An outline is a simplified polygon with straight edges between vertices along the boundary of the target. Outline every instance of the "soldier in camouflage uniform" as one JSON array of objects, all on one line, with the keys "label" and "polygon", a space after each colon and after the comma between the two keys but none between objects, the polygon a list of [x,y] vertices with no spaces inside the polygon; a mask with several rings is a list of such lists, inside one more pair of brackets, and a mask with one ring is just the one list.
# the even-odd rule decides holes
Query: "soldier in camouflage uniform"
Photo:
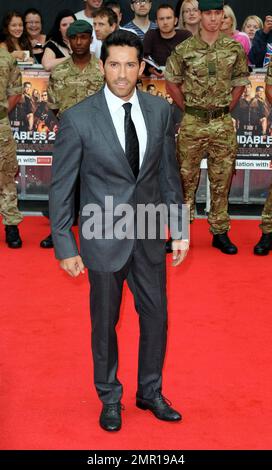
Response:
[{"label": "soldier in camouflage uniform", "polygon": [[[257,255],[268,255],[270,250],[272,250],[272,184],[266,201],[264,207],[262,214],[262,221],[260,227],[262,231],[262,235],[260,240],[254,248],[254,253]],[[268,67],[266,78],[266,96],[270,104],[272,105],[272,57]]]},{"label": "soldier in camouflage uniform", "polygon": [[[100,90],[104,83],[104,79],[98,65],[98,59],[90,53],[90,45],[92,41],[92,27],[86,20],[78,20],[71,24],[67,31],[67,34],[73,54],[68,60],[56,66],[51,75],[49,81],[48,94],[49,100],[48,105],[59,117],[67,109]],[[53,248],[53,243],[51,234],[40,242],[41,248]]]},{"label": "soldier in camouflage uniform", "polygon": [[19,248],[23,245],[19,234],[18,225],[22,220],[22,214],[18,211],[16,185],[14,179],[18,169],[16,154],[16,145],[12,133],[9,121],[8,114],[16,105],[21,100],[22,86],[22,81],[20,72],[16,65],[15,59],[5,50],[0,47],[0,211],[6,234],[6,242],[10,248]]},{"label": "soldier in camouflage uniform", "polygon": [[237,147],[237,142],[230,111],[237,103],[244,90],[244,86],[249,83],[247,62],[245,54],[240,44],[219,32],[223,16],[223,0],[200,0],[199,5],[201,12],[202,24],[200,33],[177,46],[168,59],[165,72],[167,90],[181,109],[185,111],[177,141],[177,154],[180,165],[180,170],[184,191],[185,201],[191,205],[191,222],[194,216],[195,195],[199,180],[200,170],[200,163],[204,153],[208,152],[208,171],[211,193],[211,207],[208,218],[213,236],[213,245],[224,253],[229,254],[237,254],[237,247],[231,243],[227,233],[230,227],[229,217],[227,211],[229,190],[234,169]]}]

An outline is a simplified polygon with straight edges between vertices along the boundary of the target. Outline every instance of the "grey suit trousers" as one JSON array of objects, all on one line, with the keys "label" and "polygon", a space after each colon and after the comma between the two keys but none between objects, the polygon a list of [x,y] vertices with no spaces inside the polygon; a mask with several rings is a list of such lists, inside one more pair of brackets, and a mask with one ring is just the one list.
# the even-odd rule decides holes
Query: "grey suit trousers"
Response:
[{"label": "grey suit trousers", "polygon": [[138,362],[138,385],[137,396],[147,399],[151,399],[157,396],[161,392],[162,384],[162,371],[166,347],[167,324],[166,277],[165,262],[153,265],[148,259],[144,251],[140,240],[136,240],[133,252],[123,268],[117,272],[100,272],[89,269],[89,278],[91,286],[90,300],[92,331],[92,349],[94,365],[94,381],[98,395],[103,403],[115,403],[121,400],[123,388],[117,377],[118,361],[118,352],[117,337],[115,329],[119,319],[119,313],[122,296],[123,285],[126,278],[134,297],[136,311],[139,315],[140,336]]}]

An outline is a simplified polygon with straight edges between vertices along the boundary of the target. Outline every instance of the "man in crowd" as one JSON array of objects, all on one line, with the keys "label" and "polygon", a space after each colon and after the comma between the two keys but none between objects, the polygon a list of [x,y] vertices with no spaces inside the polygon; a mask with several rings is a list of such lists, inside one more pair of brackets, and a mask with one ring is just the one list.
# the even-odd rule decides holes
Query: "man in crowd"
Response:
[{"label": "man in crowd", "polygon": [[[171,407],[162,394],[162,371],[166,347],[167,321],[164,242],[156,229],[155,237],[148,238],[149,228],[160,226],[152,221],[144,230],[144,236],[137,237],[138,205],[156,206],[162,202],[169,208],[174,203],[180,218],[182,211],[182,194],[175,152],[175,142],[170,107],[165,100],[136,91],[136,82],[144,67],[142,42],[135,34],[120,30],[111,34],[103,43],[100,66],[105,76],[106,86],[101,91],[64,113],[54,149],[53,172],[50,196],[50,213],[56,255],[63,269],[74,278],[85,271],[84,265],[88,268],[91,292],[92,348],[94,364],[94,380],[98,395],[103,404],[99,425],[106,431],[118,431],[121,427],[121,411],[122,385],[117,375],[118,367],[118,353],[116,327],[118,321],[124,281],[128,279],[140,320],[140,334],[136,404],[139,409],[151,411],[156,418],[166,421],[181,421],[181,415]],[[73,215],[75,182],[79,173],[81,180],[81,256],[71,230]],[[173,263],[176,267],[184,260],[189,243],[173,232],[174,243]],[[124,233],[121,228],[124,207],[129,207],[131,216],[124,222],[131,227],[130,235]],[[111,215],[105,212],[105,197],[112,197],[114,218],[111,223]],[[98,217],[91,223],[95,231],[94,236],[90,236],[88,227],[93,206]]]},{"label": "man in crowd", "polygon": [[151,29],[156,29],[157,27],[156,23],[150,21],[149,16],[150,11],[153,3],[149,0],[130,0],[130,4],[131,8],[134,13],[134,18],[128,23],[123,27],[126,29],[130,29],[134,30],[141,40],[143,40],[146,32]]},{"label": "man in crowd", "polygon": [[268,15],[265,19],[263,29],[257,30],[253,39],[252,45],[251,49],[249,53],[249,59],[251,63],[256,67],[260,68],[265,67],[269,64],[269,61],[272,56],[272,16]]},{"label": "man in crowd", "polygon": [[[191,33],[185,30],[179,30],[175,29],[178,20],[175,16],[175,11],[173,7],[167,4],[163,4],[158,7],[156,14],[156,17],[158,28],[154,30],[149,30],[145,35],[143,45],[144,43],[144,56],[146,57],[150,56],[159,66],[165,66],[167,58],[168,58],[174,48],[180,43],[192,35]],[[149,66],[148,71],[160,77],[164,75],[158,73],[154,67]]]},{"label": "man in crowd", "polygon": [[15,181],[14,179],[18,169],[16,153],[16,145],[12,133],[8,116],[8,113],[14,109],[21,99],[22,89],[22,80],[20,72],[16,65],[15,59],[4,49],[0,47],[0,212],[2,217],[2,221],[5,226],[6,242],[9,248],[20,248],[22,244],[18,228],[18,224],[22,221],[22,216],[18,209],[17,193]]},{"label": "man in crowd", "polygon": [[85,2],[85,9],[78,11],[75,15],[77,19],[88,21],[92,26],[93,24],[93,13],[102,6],[103,2],[103,0],[84,0]]},{"label": "man in crowd", "polygon": [[103,5],[106,7],[110,8],[116,13],[118,22],[117,21],[117,26],[116,31],[117,29],[126,30],[132,32],[133,32],[136,34],[134,30],[120,26],[120,24],[122,20],[122,14],[120,2],[117,0],[105,0]]},{"label": "man in crowd", "polygon": [[118,0],[105,0],[103,6],[111,9],[116,13],[117,17],[117,28],[115,29],[124,29],[120,27],[120,24],[122,20],[122,15],[121,6]]},{"label": "man in crowd", "polygon": [[[254,248],[254,253],[257,255],[268,255],[270,250],[272,250],[272,185],[271,185],[267,199],[265,203],[264,208],[262,214],[262,219],[260,227],[262,231],[262,234],[260,240]],[[267,72],[266,81],[266,96],[268,101],[272,106],[272,57],[271,57]]]},{"label": "man in crowd", "polygon": [[[90,47],[92,40],[92,26],[87,22],[83,20],[77,20],[67,29],[67,34],[72,52],[71,58],[55,67],[50,77],[48,90],[49,100],[49,107],[60,117],[65,110],[78,103],[87,97],[97,92],[104,85],[104,79],[99,68],[98,61],[94,55],[90,53]],[[51,234],[39,243],[42,248],[52,248],[53,244]]]},{"label": "man in crowd", "polygon": [[177,147],[180,170],[186,203],[190,204],[191,212],[191,222],[194,218],[195,195],[199,180],[201,160],[204,154],[208,152],[208,173],[210,182],[211,198],[211,208],[209,212],[208,220],[213,237],[212,245],[226,254],[237,254],[237,247],[229,240],[228,233],[230,222],[228,212],[228,195],[234,168],[237,148],[237,141],[230,112],[234,108],[248,83],[248,70],[246,56],[240,44],[219,32],[223,17],[224,0],[200,0],[199,5],[202,26],[199,34],[188,39],[176,47],[168,59],[165,72],[167,83],[167,90],[181,109],[185,111],[178,136]]},{"label": "man in crowd", "polygon": [[[84,20],[88,22],[93,26],[93,15],[98,9],[102,7],[103,4],[103,0],[84,0],[85,2],[85,9],[78,12],[75,15],[78,20]],[[97,39],[94,30],[93,33],[93,40],[91,46],[91,52],[93,52],[99,59],[99,55],[101,48],[101,41]]]},{"label": "man in crowd", "polygon": [[90,47],[92,40],[92,26],[84,20],[78,20],[71,24],[67,31],[67,34],[72,52],[71,57],[63,63],[58,65],[53,71],[50,76],[48,89],[49,101],[49,107],[55,111],[60,119],[62,113],[67,109],[100,90],[104,83],[104,79],[99,68],[99,63],[96,57],[90,53]]},{"label": "man in crowd", "polygon": [[[110,34],[118,28],[118,19],[116,13],[110,8],[106,7],[102,7],[95,12],[93,18],[93,25],[94,29],[97,39],[103,42]],[[100,58],[100,53],[99,56]]]}]

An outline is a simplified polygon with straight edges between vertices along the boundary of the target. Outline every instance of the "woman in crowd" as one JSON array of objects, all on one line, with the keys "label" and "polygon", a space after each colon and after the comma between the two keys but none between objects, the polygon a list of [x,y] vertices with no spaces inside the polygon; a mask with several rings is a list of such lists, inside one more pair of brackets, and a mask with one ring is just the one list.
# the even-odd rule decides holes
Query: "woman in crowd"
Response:
[{"label": "woman in crowd", "polygon": [[46,35],[42,33],[42,18],[40,12],[34,8],[29,8],[31,9],[26,10],[23,17],[24,21],[25,29],[27,36],[32,48],[33,55],[38,63],[40,63],[43,55],[43,47],[46,41]]},{"label": "woman in crowd", "polygon": [[20,61],[33,61],[32,54],[32,50],[31,45],[24,30],[24,26],[23,19],[22,15],[18,12],[14,11],[9,11],[6,15],[3,20],[2,31],[2,35],[1,39],[0,46],[5,49],[16,59]]},{"label": "woman in crowd", "polygon": [[242,32],[246,33],[249,37],[251,41],[252,41],[254,37],[257,30],[263,28],[263,23],[262,19],[255,15],[250,15],[252,16],[248,16],[245,20],[242,27]]},{"label": "woman in crowd", "polygon": [[66,35],[67,30],[71,23],[73,23],[76,19],[74,13],[70,10],[66,10],[59,12],[56,18],[52,29],[48,36],[49,38],[48,42],[46,42],[43,56],[42,60],[42,64],[46,71],[50,71],[57,65],[65,61],[69,57],[72,52],[70,48],[69,41]]},{"label": "woman in crowd", "polygon": [[231,7],[225,4],[224,9],[224,17],[221,28],[221,31],[225,34],[238,42],[240,42],[243,47],[245,51],[246,55],[248,55],[251,45],[250,40],[247,34],[243,32],[241,32],[236,29],[237,27],[237,21],[234,13]]},{"label": "woman in crowd", "polygon": [[180,0],[177,4],[176,9],[176,17],[179,18],[178,25],[178,29],[185,29],[190,31],[194,35],[198,34],[201,16],[200,11],[198,7],[198,0],[183,0],[185,1]]}]

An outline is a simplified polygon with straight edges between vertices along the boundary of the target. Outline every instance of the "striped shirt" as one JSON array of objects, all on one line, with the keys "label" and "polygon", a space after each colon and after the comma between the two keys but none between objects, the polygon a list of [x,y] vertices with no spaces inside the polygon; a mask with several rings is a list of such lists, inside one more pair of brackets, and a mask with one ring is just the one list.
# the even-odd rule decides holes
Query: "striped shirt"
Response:
[{"label": "striped shirt", "polygon": [[157,24],[154,22],[150,21],[149,28],[145,31],[144,31],[137,26],[133,21],[131,21],[124,25],[125,30],[126,29],[132,29],[140,38],[143,42],[144,37],[146,32],[153,29],[157,29]]}]

